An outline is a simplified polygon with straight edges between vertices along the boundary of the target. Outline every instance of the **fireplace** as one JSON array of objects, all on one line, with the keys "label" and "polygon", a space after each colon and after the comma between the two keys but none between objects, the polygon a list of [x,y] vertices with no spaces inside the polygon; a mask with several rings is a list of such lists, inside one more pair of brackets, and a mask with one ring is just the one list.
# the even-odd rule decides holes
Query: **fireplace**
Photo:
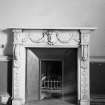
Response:
[{"label": "fireplace", "polygon": [[26,53],[27,51],[26,62],[26,75],[27,73],[26,80],[26,85],[27,83],[26,90],[26,99],[27,103],[34,101],[49,100],[54,99],[58,99],[64,101],[70,101],[71,104],[75,99],[75,104],[77,101],[77,48],[27,48]]},{"label": "fireplace", "polygon": [[57,104],[61,104],[68,105],[71,103],[83,105],[90,105],[90,96],[89,75],[89,35],[90,31],[94,30],[94,28],[78,28],[66,29],[60,28],[62,29],[15,29],[13,30],[14,34],[14,50],[13,71],[13,99],[12,104],[15,105],[28,105],[32,103],[37,104],[42,102],[42,104],[46,102],[46,100],[52,104],[50,105],[56,104],[51,102],[52,99],[55,100],[61,100],[58,102],[63,102]]}]

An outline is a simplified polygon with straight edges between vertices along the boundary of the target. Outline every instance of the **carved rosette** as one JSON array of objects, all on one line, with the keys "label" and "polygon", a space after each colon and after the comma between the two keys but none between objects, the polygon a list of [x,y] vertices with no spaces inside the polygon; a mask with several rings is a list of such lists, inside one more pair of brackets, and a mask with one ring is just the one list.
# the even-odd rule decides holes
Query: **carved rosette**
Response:
[{"label": "carved rosette", "polygon": [[80,74],[80,79],[81,91],[80,89],[81,93],[81,105],[90,105],[89,100],[90,102],[90,96],[89,81],[89,50],[88,46],[89,40],[89,32],[86,30],[81,30],[81,55],[80,66],[80,70],[81,76]]},{"label": "carved rosette", "polygon": [[21,36],[20,38],[18,37],[22,35],[20,35],[20,31],[16,32],[15,31],[14,38],[14,46],[13,59],[14,57],[13,64],[13,99],[12,104],[15,105],[23,105],[21,104],[25,102],[25,56],[26,52],[25,54],[25,49],[23,45],[19,42],[21,42]]}]

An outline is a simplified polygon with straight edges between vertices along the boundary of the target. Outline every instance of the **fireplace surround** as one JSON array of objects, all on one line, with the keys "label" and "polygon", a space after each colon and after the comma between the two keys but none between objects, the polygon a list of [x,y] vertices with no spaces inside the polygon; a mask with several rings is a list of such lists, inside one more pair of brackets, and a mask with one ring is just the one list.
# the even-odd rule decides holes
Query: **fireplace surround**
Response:
[{"label": "fireplace surround", "polygon": [[77,50],[77,100],[79,105],[90,105],[90,95],[89,70],[89,38],[90,32],[94,30],[96,28],[90,28],[82,27],[84,28],[79,27],[81,28],[55,28],[49,29],[51,28],[37,29],[13,29],[14,37],[13,63],[13,85],[12,94],[13,99],[12,101],[12,105],[25,105],[26,101],[26,62],[27,54],[26,56],[27,48],[48,48],[52,49],[57,48],[55,49],[69,48],[67,49],[73,48],[71,49],[76,48]]}]

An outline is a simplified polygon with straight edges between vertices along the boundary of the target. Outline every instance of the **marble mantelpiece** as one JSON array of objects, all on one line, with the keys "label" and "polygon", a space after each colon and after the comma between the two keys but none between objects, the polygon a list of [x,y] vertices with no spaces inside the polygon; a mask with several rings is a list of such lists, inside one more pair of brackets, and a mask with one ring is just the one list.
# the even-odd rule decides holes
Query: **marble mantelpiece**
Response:
[{"label": "marble mantelpiece", "polygon": [[91,31],[92,31],[96,28],[81,27],[71,28],[67,28],[64,27],[60,28],[44,28],[26,29],[13,29],[14,37],[14,45],[13,64],[13,98],[12,105],[24,105],[26,101],[25,94],[26,96],[26,90],[25,85],[26,81],[25,79],[26,65],[26,49],[28,46],[28,48],[32,47],[37,48],[37,47],[44,48],[77,48],[78,50],[78,72],[78,104],[83,105],[90,105],[90,98],[89,73],[89,38]]}]

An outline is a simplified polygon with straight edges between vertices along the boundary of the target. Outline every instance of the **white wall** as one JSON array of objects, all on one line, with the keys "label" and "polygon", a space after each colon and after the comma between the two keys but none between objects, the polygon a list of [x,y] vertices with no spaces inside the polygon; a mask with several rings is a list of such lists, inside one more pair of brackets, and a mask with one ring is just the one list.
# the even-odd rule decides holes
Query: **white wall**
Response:
[{"label": "white wall", "polygon": [[0,0],[0,27],[1,29],[12,28],[30,28],[50,26],[61,26],[66,27],[89,26],[95,26],[99,28],[92,34],[91,39],[91,48],[90,55],[93,56],[105,56],[105,34],[104,36],[105,30],[105,0]]}]

